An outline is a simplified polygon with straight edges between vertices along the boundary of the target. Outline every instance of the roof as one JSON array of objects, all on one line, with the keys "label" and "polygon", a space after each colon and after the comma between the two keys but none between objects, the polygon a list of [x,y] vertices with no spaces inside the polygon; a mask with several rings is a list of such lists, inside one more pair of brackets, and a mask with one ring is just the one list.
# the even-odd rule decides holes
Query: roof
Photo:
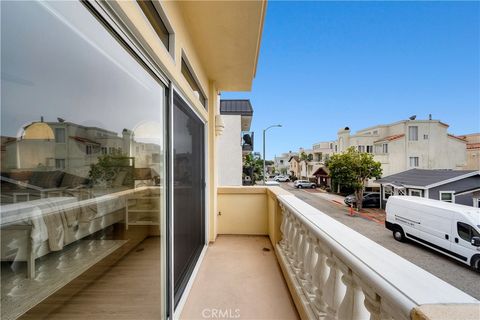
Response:
[{"label": "roof", "polygon": [[253,114],[253,109],[250,100],[246,99],[240,100],[221,100],[220,103],[220,114],[225,115],[233,115],[252,116]]},{"label": "roof", "polygon": [[478,174],[480,174],[480,171],[474,170],[455,170],[439,169],[435,170],[423,169],[413,169],[405,171],[399,173],[384,177],[375,181],[376,183],[383,184],[393,184],[397,186],[411,186],[429,188],[440,185],[471,176]]},{"label": "roof", "polygon": [[318,168],[312,175],[322,175],[326,174],[329,175],[329,170],[326,166],[322,166]]},{"label": "roof", "polygon": [[468,149],[479,149],[480,147],[480,143],[468,143],[466,147]]},{"label": "roof", "polygon": [[458,136],[456,136],[452,134],[448,134],[447,133],[448,137],[457,139],[461,141],[466,142],[466,139]]},{"label": "roof", "polygon": [[298,162],[300,161],[300,158],[297,156],[291,156],[288,161],[289,162],[291,162],[292,158],[293,159]]},{"label": "roof", "polygon": [[188,33],[195,47],[195,51],[207,78],[215,82],[218,91],[250,91],[256,70],[260,47],[267,2],[263,1],[165,1],[165,6],[177,6],[180,10]]},{"label": "roof", "polygon": [[99,145],[101,144],[95,141],[91,140],[90,139],[77,136],[71,136],[69,137],[79,142],[84,143]]},{"label": "roof", "polygon": [[405,134],[396,134],[398,135],[393,135],[385,137],[381,139],[374,141],[374,143],[385,141],[391,141],[401,138],[405,136]]}]

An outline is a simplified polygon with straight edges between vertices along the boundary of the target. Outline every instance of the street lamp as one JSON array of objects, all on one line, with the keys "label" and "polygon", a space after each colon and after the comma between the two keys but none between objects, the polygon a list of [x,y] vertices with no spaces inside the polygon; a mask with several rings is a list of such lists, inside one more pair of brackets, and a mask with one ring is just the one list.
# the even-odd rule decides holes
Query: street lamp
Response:
[{"label": "street lamp", "polygon": [[266,174],[265,157],[265,135],[266,131],[272,128],[277,127],[282,127],[282,125],[278,124],[276,125],[272,125],[263,130],[263,181],[265,186],[266,180]]}]

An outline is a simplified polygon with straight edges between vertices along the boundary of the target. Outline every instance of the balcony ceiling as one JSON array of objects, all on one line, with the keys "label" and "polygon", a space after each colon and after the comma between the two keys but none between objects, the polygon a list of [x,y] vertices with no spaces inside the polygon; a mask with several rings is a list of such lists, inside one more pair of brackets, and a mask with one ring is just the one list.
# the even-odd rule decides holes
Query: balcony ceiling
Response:
[{"label": "balcony ceiling", "polygon": [[255,75],[266,7],[266,1],[183,1],[179,4],[193,41],[208,75],[209,79],[216,82],[219,91],[246,91],[251,90],[252,82]]}]

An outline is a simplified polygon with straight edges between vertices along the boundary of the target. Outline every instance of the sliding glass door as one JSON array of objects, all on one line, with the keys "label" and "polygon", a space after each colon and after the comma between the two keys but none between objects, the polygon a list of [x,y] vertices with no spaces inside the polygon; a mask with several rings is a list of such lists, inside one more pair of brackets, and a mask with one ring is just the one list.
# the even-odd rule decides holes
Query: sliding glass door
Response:
[{"label": "sliding glass door", "polygon": [[174,301],[177,305],[198,259],[205,244],[205,201],[204,128],[204,124],[179,95],[175,93],[173,99],[173,210],[173,223],[174,227],[173,252],[174,288]]},{"label": "sliding glass door", "polygon": [[[128,41],[114,33],[87,3],[73,2],[1,1],[1,199],[0,203],[1,269],[1,319],[15,319],[23,315],[33,319],[163,319],[166,314],[166,222],[164,158],[165,141],[166,86],[130,49]],[[179,141],[179,163],[182,167],[178,188],[188,197],[192,197],[199,168],[189,168],[200,147],[186,137]],[[179,126],[189,127],[194,136],[198,127],[180,119]],[[183,211],[202,206],[189,200]],[[191,230],[182,230],[188,239],[182,242],[190,245]],[[197,223],[186,213],[180,219]]]}]

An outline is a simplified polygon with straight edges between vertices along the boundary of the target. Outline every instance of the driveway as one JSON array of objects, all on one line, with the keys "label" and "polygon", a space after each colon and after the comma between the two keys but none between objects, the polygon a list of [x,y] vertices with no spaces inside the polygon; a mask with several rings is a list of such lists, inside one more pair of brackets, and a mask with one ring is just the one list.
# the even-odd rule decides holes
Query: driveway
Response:
[{"label": "driveway", "polygon": [[394,240],[391,232],[384,227],[384,222],[385,216],[382,210],[376,209],[366,209],[359,214],[350,215],[350,210],[337,195],[328,194],[318,190],[297,190],[287,183],[282,183],[281,187],[287,190],[309,204],[335,219],[397,254],[454,286],[480,300],[480,273],[471,270],[465,265],[441,254],[427,248],[411,242],[403,243]]}]

